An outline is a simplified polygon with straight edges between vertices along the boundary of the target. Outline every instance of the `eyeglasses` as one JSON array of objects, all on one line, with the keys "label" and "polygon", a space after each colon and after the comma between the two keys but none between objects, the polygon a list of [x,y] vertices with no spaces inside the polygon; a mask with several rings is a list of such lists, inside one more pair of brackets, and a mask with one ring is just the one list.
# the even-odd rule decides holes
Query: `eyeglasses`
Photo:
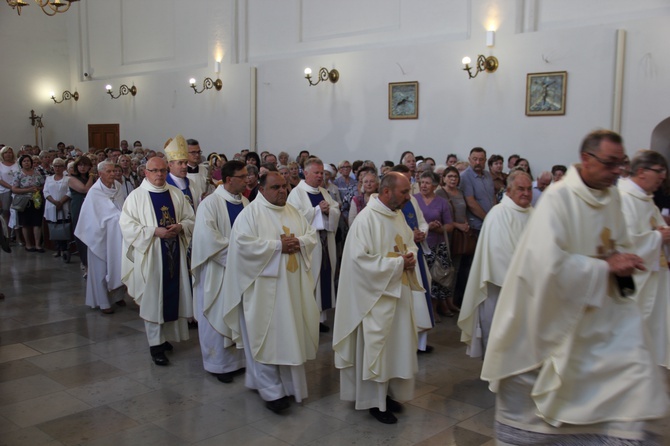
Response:
[{"label": "eyeglasses", "polygon": [[627,164],[625,160],[609,161],[604,160],[599,157],[596,155],[590,152],[584,152],[588,155],[594,158],[595,159],[606,168],[611,170],[620,168],[626,165]]},{"label": "eyeglasses", "polygon": [[667,172],[667,170],[662,168],[656,168],[646,167],[645,170],[649,170],[655,172],[660,175],[665,175]]},{"label": "eyeglasses", "polygon": [[343,166],[341,166],[340,169],[351,169],[351,166],[347,165]]},{"label": "eyeglasses", "polygon": [[233,175],[230,177],[235,178],[243,179],[247,177],[249,175],[243,174],[245,175]]},{"label": "eyeglasses", "polygon": [[187,153],[192,154],[202,154],[202,151],[190,151]]},{"label": "eyeglasses", "polygon": [[166,169],[145,169],[146,172],[155,173],[165,174],[169,171]]}]

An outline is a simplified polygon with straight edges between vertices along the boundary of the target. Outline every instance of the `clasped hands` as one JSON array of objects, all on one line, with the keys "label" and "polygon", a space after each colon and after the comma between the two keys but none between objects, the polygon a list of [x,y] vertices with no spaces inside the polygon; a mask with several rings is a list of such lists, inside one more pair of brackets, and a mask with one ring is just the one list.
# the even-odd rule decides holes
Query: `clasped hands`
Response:
[{"label": "clasped hands", "polygon": [[319,208],[320,208],[322,213],[326,215],[328,215],[330,206],[328,202],[324,200],[322,200],[319,204]]},{"label": "clasped hands", "polygon": [[182,230],[182,224],[173,224],[166,227],[157,227],[154,232],[155,236],[163,239],[176,238]]},{"label": "clasped hands", "polygon": [[289,236],[285,235],[281,235],[280,238],[282,245],[281,253],[286,254],[293,254],[300,251],[300,242],[298,238],[294,236],[290,235]]}]

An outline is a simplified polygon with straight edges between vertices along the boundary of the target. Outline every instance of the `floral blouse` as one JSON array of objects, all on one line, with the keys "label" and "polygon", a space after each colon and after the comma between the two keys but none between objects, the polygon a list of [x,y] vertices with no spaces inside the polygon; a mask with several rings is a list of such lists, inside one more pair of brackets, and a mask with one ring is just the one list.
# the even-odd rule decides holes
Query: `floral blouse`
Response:
[{"label": "floral blouse", "polygon": [[44,185],[45,179],[35,168],[32,175],[27,175],[21,170],[15,172],[13,181],[11,186],[23,189],[28,188],[35,186],[41,189]]}]

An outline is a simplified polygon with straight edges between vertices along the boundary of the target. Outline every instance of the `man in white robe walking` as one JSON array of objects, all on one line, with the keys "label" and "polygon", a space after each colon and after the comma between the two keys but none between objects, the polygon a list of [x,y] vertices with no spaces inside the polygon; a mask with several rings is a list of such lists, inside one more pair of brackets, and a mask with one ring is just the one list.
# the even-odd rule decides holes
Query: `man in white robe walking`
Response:
[{"label": "man in white robe walking", "polygon": [[318,307],[321,314],[320,321],[320,332],[329,332],[329,327],[322,323],[326,321],[326,310],[335,308],[335,286],[334,279],[336,267],[336,246],[335,237],[340,217],[340,210],[339,205],[322,186],[324,173],[324,164],[319,158],[308,158],[304,165],[304,172],[305,178],[291,191],[287,202],[296,208],[314,228],[320,241],[312,254],[314,264],[311,269],[315,283],[315,294]]},{"label": "man in white robe walking", "polygon": [[333,348],[335,352],[335,365],[340,371],[340,399],[354,402],[357,410],[369,409],[370,414],[382,423],[391,424],[398,422],[393,412],[400,412],[403,408],[397,400],[413,399],[414,377],[418,369],[417,358],[417,332],[413,309],[413,291],[424,291],[418,280],[417,253],[413,231],[406,223],[401,208],[410,200],[410,181],[402,173],[390,172],[382,178],[378,194],[372,194],[366,207],[356,218],[350,229],[344,248],[340,282],[333,337]]},{"label": "man in white robe walking", "polygon": [[230,242],[231,227],[238,215],[249,202],[241,194],[246,186],[245,180],[247,173],[245,164],[232,159],[221,168],[222,184],[201,202],[196,218],[192,242],[192,266],[195,315],[198,321],[198,331],[204,369],[216,376],[219,381],[229,383],[233,381],[233,376],[243,370],[245,365],[244,351],[238,348],[227,338],[223,336],[226,331],[223,319],[224,314],[223,279],[225,272]]},{"label": "man in white robe walking", "polygon": [[192,180],[187,176],[188,168],[188,153],[184,148],[188,146],[182,135],[178,135],[173,139],[168,140],[164,148],[168,164],[169,172],[166,179],[167,183],[181,190],[196,212],[201,200],[203,194],[201,182]]},{"label": "man in white robe walking", "polygon": [[120,182],[114,181],[114,173],[115,165],[108,161],[103,161],[97,165],[99,180],[91,186],[81,209],[79,222],[75,230],[75,235],[86,244],[88,252],[88,271],[86,289],[86,304],[93,308],[99,307],[103,314],[111,314],[115,312],[110,303],[115,302],[120,306],[126,306],[124,299],[125,289],[121,280],[122,236],[119,221],[124,200],[124,196]]},{"label": "man in white robe walking", "polygon": [[288,193],[286,179],[277,172],[269,172],[260,179],[259,194],[237,217],[231,233],[223,289],[225,335],[245,350],[246,364],[245,386],[256,390],[272,412],[281,412],[289,407],[291,394],[298,403],[308,396],[304,363],[315,358],[318,347],[318,310],[314,295],[314,282],[310,270],[312,263],[311,254],[317,244],[316,231],[294,207],[286,203]]},{"label": "man in white robe walking", "polygon": [[611,186],[619,175],[625,155],[621,137],[613,132],[599,129],[586,136],[580,150],[581,164],[572,165],[563,180],[545,191],[517,247],[503,285],[494,317],[481,376],[496,394],[496,439],[501,445],[582,444],[652,445],[658,444],[650,433],[656,420],[667,416],[668,402],[664,379],[650,349],[641,312],[635,301],[629,297],[633,273],[645,268],[642,258],[631,253],[618,191]]},{"label": "man in white robe walking", "polygon": [[493,207],[484,219],[473,260],[458,320],[458,326],[462,330],[461,341],[468,345],[466,352],[471,358],[484,356],[494,313],[501,288],[513,254],[531,214],[532,209],[531,204],[533,190],[531,177],[525,171],[515,170],[507,177],[507,190],[500,204]]},{"label": "man in white robe walking", "polygon": [[193,208],[180,190],[166,183],[167,164],[162,158],[154,157],[147,162],[145,179],[139,187],[130,193],[124,204],[120,221],[123,238],[122,280],[128,288],[128,293],[140,307],[140,316],[143,320],[152,358],[156,365],[166,366],[170,362],[164,352],[174,349],[170,341],[188,340],[187,319],[193,317],[192,293],[186,258],[187,248],[190,241],[195,219]]},{"label": "man in white robe walking", "polygon": [[653,199],[654,192],[661,186],[667,175],[667,161],[660,153],[649,150],[640,150],[631,161],[631,174],[629,178],[619,180],[617,185],[621,195],[623,213],[635,252],[644,260],[647,269],[634,275],[636,290],[635,298],[638,302],[652,339],[653,350],[658,364],[666,368],[670,368],[670,271],[668,267],[667,253],[670,242],[670,228],[666,224]]}]

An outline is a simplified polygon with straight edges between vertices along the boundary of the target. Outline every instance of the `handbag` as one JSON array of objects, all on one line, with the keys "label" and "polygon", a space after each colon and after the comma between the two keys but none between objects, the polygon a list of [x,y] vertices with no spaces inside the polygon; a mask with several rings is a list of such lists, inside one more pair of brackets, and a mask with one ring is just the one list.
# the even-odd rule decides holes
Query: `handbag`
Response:
[{"label": "handbag", "polygon": [[71,221],[68,219],[60,219],[56,222],[48,222],[49,235],[49,239],[55,241],[69,241],[71,238]]},{"label": "handbag", "polygon": [[475,231],[471,230],[466,233],[455,228],[451,235],[451,253],[454,255],[470,255],[474,254],[477,245],[478,235]]},{"label": "handbag", "polygon": [[[456,277],[456,272],[451,261],[451,257],[449,249],[448,238],[445,231],[445,242],[437,245],[433,253],[435,259],[429,269],[432,281],[437,283],[446,288],[450,289],[454,286]],[[445,267],[440,258],[447,256],[447,262],[449,266]]]},{"label": "handbag", "polygon": [[23,212],[28,205],[31,200],[31,194],[16,194],[13,198],[11,208],[19,212]]}]

